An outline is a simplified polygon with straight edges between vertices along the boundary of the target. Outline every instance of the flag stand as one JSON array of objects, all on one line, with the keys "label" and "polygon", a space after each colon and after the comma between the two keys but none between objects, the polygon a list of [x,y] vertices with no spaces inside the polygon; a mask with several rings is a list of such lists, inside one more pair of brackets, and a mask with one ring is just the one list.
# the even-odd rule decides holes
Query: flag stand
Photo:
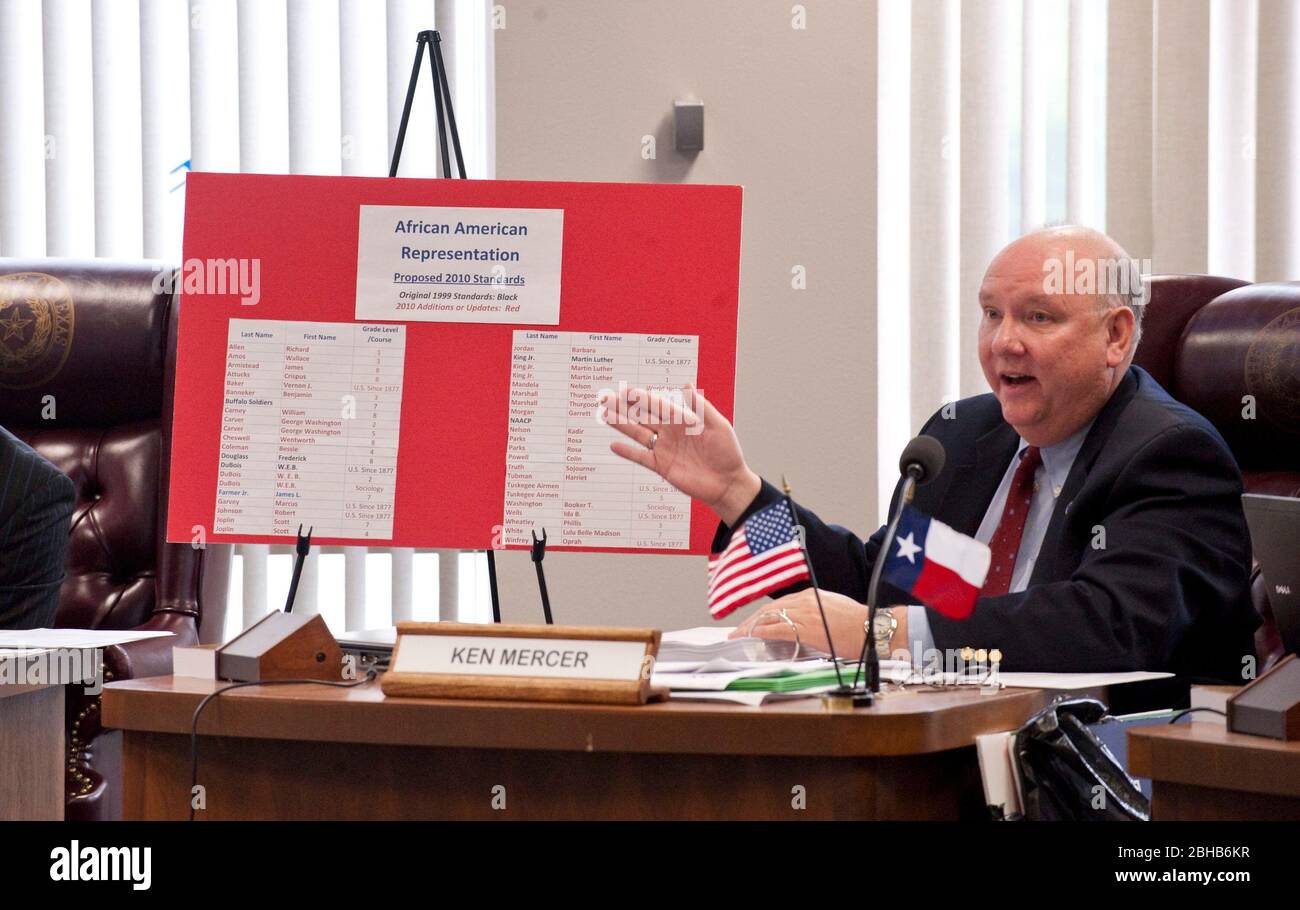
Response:
[{"label": "flag stand", "polygon": [[856,689],[859,674],[865,662],[866,670],[864,681],[865,692],[855,693],[854,706],[869,706],[873,702],[875,694],[880,692],[880,673],[879,658],[874,640],[876,615],[878,608],[880,576],[890,548],[893,544],[904,507],[911,503],[918,481],[910,472],[904,475],[903,486],[897,507],[891,519],[874,565],[867,591],[868,597],[868,611],[867,634],[851,688]]}]

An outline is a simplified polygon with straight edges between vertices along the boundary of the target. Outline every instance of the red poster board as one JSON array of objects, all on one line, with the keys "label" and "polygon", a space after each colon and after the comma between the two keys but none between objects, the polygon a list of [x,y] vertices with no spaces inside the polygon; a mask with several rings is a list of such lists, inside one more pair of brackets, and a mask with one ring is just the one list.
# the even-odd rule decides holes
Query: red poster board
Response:
[{"label": "red poster board", "polygon": [[[315,535],[319,544],[484,549],[499,545],[505,498],[512,359],[517,330],[698,336],[698,386],[729,419],[733,406],[742,193],[740,187],[710,186],[400,179],[194,173],[188,177],[167,533],[168,541],[192,541],[198,525],[210,542],[292,543],[292,533],[226,534],[215,532],[231,320],[375,324],[373,319],[356,320],[358,222],[361,205],[563,210],[559,325],[407,321],[394,484],[390,537]],[[708,509],[691,503],[688,548],[563,546],[558,530],[548,529],[549,548],[627,552],[706,553],[716,519]],[[258,291],[255,305],[245,305],[239,289],[214,286],[210,263],[231,260],[257,263]]]}]

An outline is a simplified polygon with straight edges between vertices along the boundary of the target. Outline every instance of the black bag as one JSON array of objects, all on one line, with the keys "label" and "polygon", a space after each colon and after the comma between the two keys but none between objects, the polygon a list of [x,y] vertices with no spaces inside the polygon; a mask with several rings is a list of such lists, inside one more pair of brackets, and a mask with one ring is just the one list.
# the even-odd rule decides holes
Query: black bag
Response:
[{"label": "black bag", "polygon": [[1150,805],[1148,799],[1107,748],[1088,727],[1106,717],[1107,708],[1097,699],[1062,697],[1031,718],[1015,735],[1014,755],[1023,790],[1024,819],[1033,820],[1150,820]]}]

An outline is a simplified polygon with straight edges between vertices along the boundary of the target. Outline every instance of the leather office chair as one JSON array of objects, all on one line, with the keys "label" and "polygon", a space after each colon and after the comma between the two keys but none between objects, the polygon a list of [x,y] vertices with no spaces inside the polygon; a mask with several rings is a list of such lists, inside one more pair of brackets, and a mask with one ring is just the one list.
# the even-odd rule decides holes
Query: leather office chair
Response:
[{"label": "leather office chair", "polygon": [[[1134,361],[1146,369],[1175,397],[1208,418],[1224,436],[1241,467],[1246,491],[1300,498],[1300,282],[1252,284],[1233,279],[1196,275],[1168,275],[1152,277],[1151,296],[1144,318],[1144,333]],[[1281,657],[1283,648],[1257,566],[1252,575],[1252,598],[1265,622],[1255,636],[1261,671]]]},{"label": "leather office chair", "polygon": [[[171,673],[171,646],[197,642],[204,550],[164,542],[177,313],[173,295],[152,288],[160,269],[147,262],[0,259],[0,309],[16,306],[33,318],[23,338],[8,338],[0,363],[0,422],[73,479],[77,492],[67,555],[67,566],[55,622],[60,627],[173,631],[175,636],[107,648],[104,655],[105,682]],[[80,686],[67,686],[67,819],[113,818],[120,814],[120,734],[101,734],[98,696],[88,696]]]}]

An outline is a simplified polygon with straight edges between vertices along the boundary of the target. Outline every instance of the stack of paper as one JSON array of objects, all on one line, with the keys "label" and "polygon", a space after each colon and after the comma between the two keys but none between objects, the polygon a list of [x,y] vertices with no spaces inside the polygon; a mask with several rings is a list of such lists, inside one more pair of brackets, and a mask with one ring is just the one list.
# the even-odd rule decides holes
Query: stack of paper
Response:
[{"label": "stack of paper", "polygon": [[[810,655],[813,659],[794,659],[793,643],[751,638],[728,639],[733,628],[709,626],[663,633],[653,680],[654,686],[668,686],[676,699],[727,701],[756,706],[772,699],[814,696],[836,687],[836,678],[832,664],[819,651]],[[881,679],[887,682],[912,685],[1032,688],[1075,690],[1123,684],[1166,677],[1171,674],[1156,672],[1094,673],[979,673],[931,672],[915,669],[907,661],[881,660]],[[849,683],[857,663],[841,663],[841,675]]]},{"label": "stack of paper", "polygon": [[679,662],[706,661],[717,658],[741,662],[784,661],[807,658],[819,658],[827,656],[821,651],[805,646],[800,647],[797,655],[795,642],[754,637],[728,638],[734,627],[719,627],[708,626],[663,633],[658,654],[659,662]]},{"label": "stack of paper", "polygon": [[43,629],[0,630],[0,648],[52,648],[81,649],[105,647],[151,638],[171,636],[175,633],[167,631],[101,630],[62,628],[56,629]]},{"label": "stack of paper", "polygon": [[982,780],[986,804],[995,818],[1008,819],[1019,817],[1023,812],[1021,797],[1022,785],[1014,753],[1016,738],[1016,732],[1010,732],[976,735],[977,758]]},{"label": "stack of paper", "polygon": [[[771,699],[810,697],[836,688],[838,681],[833,664],[830,660],[737,662],[717,658],[704,662],[658,662],[652,681],[653,685],[670,687],[674,699],[728,701],[757,706]],[[900,682],[912,673],[910,665],[901,661],[882,661],[881,666],[882,679]],[[841,664],[840,675],[846,683],[851,682],[857,664]]]},{"label": "stack of paper", "polygon": [[[827,670],[833,672],[830,661],[733,663],[718,659],[702,665],[693,665],[687,662],[672,662],[667,665],[657,664],[652,683],[658,686],[667,686],[675,691],[714,691],[726,689],[741,680],[764,681],[771,682],[778,678],[787,679],[806,675],[811,671]],[[771,684],[770,689],[778,688]]]}]

